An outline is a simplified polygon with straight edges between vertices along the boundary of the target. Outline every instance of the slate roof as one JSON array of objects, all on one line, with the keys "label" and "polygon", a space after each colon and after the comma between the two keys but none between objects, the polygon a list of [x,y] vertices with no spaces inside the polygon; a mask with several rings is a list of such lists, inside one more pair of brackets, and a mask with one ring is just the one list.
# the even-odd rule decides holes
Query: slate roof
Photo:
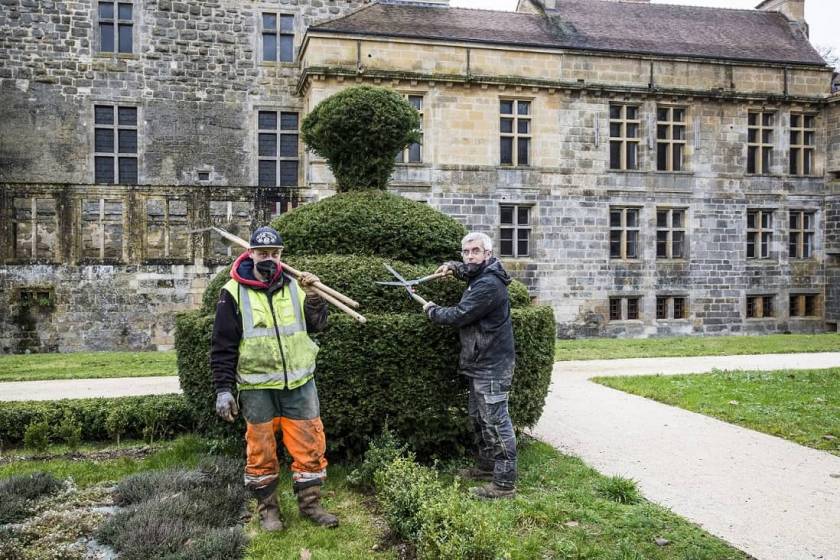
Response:
[{"label": "slate roof", "polygon": [[383,2],[374,4],[343,17],[311,27],[310,31],[334,33],[489,43],[521,46],[544,47],[740,60],[824,65],[825,63],[805,37],[793,31],[786,18],[779,13],[759,11],[595,0],[556,0],[557,8],[546,12],[546,16],[522,13]]}]

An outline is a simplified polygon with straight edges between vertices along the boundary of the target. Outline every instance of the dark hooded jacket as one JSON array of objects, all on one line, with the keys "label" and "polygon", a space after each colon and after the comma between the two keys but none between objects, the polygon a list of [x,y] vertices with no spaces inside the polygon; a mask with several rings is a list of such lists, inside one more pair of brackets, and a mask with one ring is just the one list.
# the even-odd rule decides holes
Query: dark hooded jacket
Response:
[{"label": "dark hooded jacket", "polygon": [[[239,353],[239,346],[243,333],[242,320],[239,308],[232,295],[222,288],[217,305],[212,337],[210,358],[214,384],[217,392],[232,392],[236,385],[236,371]],[[252,289],[265,291],[270,299],[275,295],[288,287],[288,279],[279,269],[269,283],[261,282],[255,278],[253,261],[246,252],[239,257],[231,268],[231,277],[239,283]],[[326,328],[328,313],[326,301],[320,297],[307,295],[304,301],[304,317],[308,333],[318,332]]]},{"label": "dark hooded jacket", "polygon": [[511,378],[513,374],[515,354],[508,289],[511,279],[497,258],[491,257],[475,274],[469,274],[466,264],[454,262],[446,263],[454,270],[456,277],[467,281],[468,285],[457,306],[451,307],[432,306],[428,311],[429,318],[435,323],[459,327],[461,347],[459,369],[461,373],[470,377],[500,379]]}]

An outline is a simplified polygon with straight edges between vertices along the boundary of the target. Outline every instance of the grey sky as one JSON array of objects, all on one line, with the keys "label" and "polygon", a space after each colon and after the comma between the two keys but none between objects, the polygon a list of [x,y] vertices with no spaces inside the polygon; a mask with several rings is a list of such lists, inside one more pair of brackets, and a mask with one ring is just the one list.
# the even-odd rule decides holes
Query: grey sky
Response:
[{"label": "grey sky", "polygon": [[[833,47],[835,53],[840,56],[840,6],[840,0],[805,0],[806,20],[810,27],[810,37],[813,45]],[[762,0],[652,0],[653,3],[703,6],[742,9],[752,9]],[[500,10],[514,10],[518,0],[450,0],[450,6]]]}]

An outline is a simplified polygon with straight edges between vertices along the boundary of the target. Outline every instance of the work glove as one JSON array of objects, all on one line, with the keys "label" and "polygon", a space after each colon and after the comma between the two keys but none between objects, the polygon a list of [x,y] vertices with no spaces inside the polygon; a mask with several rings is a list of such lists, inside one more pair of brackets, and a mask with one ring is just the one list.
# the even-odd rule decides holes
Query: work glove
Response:
[{"label": "work glove", "polygon": [[300,286],[304,289],[306,295],[311,296],[320,296],[319,292],[315,288],[314,284],[320,281],[319,277],[311,273],[307,272],[302,272],[299,279]]},{"label": "work glove", "polygon": [[226,391],[217,394],[217,397],[215,407],[216,412],[220,417],[229,422],[233,422],[240,411],[235,398],[231,392]]},{"label": "work glove", "polygon": [[430,309],[437,306],[437,304],[432,301],[427,301],[427,303],[423,305],[423,312],[427,314],[428,315]]}]

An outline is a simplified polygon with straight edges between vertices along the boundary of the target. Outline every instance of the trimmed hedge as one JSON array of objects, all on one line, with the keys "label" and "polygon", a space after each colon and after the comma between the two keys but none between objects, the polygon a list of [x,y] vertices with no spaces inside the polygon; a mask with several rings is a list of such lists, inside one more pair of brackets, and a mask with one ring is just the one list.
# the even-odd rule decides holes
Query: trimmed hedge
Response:
[{"label": "trimmed hedge", "polygon": [[[327,330],[315,337],[321,348],[316,375],[328,444],[332,454],[361,456],[370,440],[381,432],[385,424],[422,457],[444,456],[463,452],[472,442],[472,433],[467,416],[467,392],[465,379],[457,373],[459,347],[457,330],[432,324],[418,309],[409,314],[367,313],[368,322],[362,325],[343,315],[333,313]],[[532,306],[512,310],[517,357],[517,364],[510,401],[511,416],[516,427],[533,426],[541,415],[550,380],[553,363],[554,319],[551,307]],[[209,366],[209,349],[213,318],[198,311],[179,315],[176,324],[176,345],[181,386],[201,425],[216,430],[242,432],[241,420],[232,426],[216,419],[213,410],[214,394]]]},{"label": "trimmed hedge", "polygon": [[272,226],[282,234],[287,257],[308,254],[376,255],[409,263],[438,263],[448,260],[459,259],[460,241],[467,232],[462,224],[426,205],[384,191],[367,191],[361,192],[341,193],[283,214],[272,222]]},{"label": "trimmed hedge", "polygon": [[100,441],[112,439],[108,429],[108,419],[120,414],[123,420],[120,424],[122,437],[154,439],[161,437],[168,437],[193,430],[195,425],[192,409],[181,395],[153,395],[149,396],[114,398],[74,399],[54,401],[28,401],[0,403],[0,442],[3,446],[22,443],[28,425],[35,423],[45,423],[51,426],[58,426],[69,417],[81,426],[81,439],[85,441]]},{"label": "trimmed hedge", "polygon": [[[415,313],[421,308],[400,286],[380,286],[375,281],[390,281],[395,280],[385,268],[383,263],[391,264],[406,279],[419,278],[433,273],[438,265],[413,265],[377,257],[348,256],[344,255],[326,255],[322,256],[301,256],[288,259],[289,264],[299,270],[311,272],[319,276],[322,282],[359,302],[361,314],[376,312],[389,313]],[[465,283],[452,278],[446,278],[431,281],[417,286],[417,293],[441,305],[448,306],[457,304],[465,287]],[[201,309],[203,313],[214,314],[220,291],[230,277],[230,266],[216,275],[209,284],[204,295]],[[515,280],[508,287],[512,307],[516,308],[530,306],[530,297],[524,284]],[[337,314],[341,314],[337,309],[331,308]]]}]

